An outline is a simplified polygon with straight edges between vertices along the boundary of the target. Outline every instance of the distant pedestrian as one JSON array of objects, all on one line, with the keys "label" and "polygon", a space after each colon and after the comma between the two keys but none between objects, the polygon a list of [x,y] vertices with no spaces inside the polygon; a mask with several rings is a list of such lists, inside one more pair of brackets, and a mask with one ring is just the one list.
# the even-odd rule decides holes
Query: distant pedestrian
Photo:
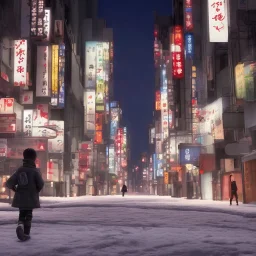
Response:
[{"label": "distant pedestrian", "polygon": [[236,201],[237,206],[238,204],[238,198],[237,189],[238,191],[237,186],[236,181],[235,181],[233,176],[231,175],[230,174],[231,189],[230,205],[232,205],[233,198],[235,197]]},{"label": "distant pedestrian", "polygon": [[125,194],[128,190],[127,191],[127,186],[125,185],[124,184],[121,191],[122,193],[123,198]]},{"label": "distant pedestrian", "polygon": [[37,157],[36,150],[29,148],[23,151],[23,165],[10,177],[6,183],[6,187],[7,187],[15,192],[12,207],[19,208],[19,216],[18,225],[16,231],[17,236],[21,241],[25,241],[30,238],[30,234],[32,218],[33,209],[40,208],[39,193],[42,189],[44,185],[44,182],[39,171],[36,167],[35,162]]}]

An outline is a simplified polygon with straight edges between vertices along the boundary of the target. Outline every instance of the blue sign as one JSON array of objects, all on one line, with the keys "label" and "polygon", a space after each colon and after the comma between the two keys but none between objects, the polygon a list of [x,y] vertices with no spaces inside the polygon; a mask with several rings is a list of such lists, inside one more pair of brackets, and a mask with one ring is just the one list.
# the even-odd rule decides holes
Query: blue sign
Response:
[{"label": "blue sign", "polygon": [[186,58],[193,58],[194,54],[194,35],[191,33],[186,33],[185,36],[185,40]]},{"label": "blue sign", "polygon": [[180,163],[182,165],[189,164],[193,164],[198,166],[199,162],[199,160],[201,149],[199,146],[186,146],[188,147],[183,147],[179,149]]}]

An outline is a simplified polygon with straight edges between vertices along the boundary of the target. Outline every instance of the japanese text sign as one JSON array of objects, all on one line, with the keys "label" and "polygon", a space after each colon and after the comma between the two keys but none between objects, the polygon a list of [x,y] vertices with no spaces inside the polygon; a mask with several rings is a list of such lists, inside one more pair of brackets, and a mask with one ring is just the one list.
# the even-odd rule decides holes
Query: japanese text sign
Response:
[{"label": "japanese text sign", "polygon": [[27,40],[15,40],[14,43],[15,44],[14,51],[14,86],[25,86],[27,83]]},{"label": "japanese text sign", "polygon": [[44,0],[31,0],[31,24],[30,33],[31,37],[39,37],[43,38],[44,36],[44,32],[45,30],[44,25],[45,9],[45,5]]},{"label": "japanese text sign", "polygon": [[214,0],[208,0],[208,5],[209,33],[209,38],[210,42],[228,42],[228,23],[227,4],[227,0],[218,0],[220,1]]},{"label": "japanese text sign", "polygon": [[188,31],[192,31],[193,29],[193,23],[192,6],[192,0],[185,0],[185,30]]}]

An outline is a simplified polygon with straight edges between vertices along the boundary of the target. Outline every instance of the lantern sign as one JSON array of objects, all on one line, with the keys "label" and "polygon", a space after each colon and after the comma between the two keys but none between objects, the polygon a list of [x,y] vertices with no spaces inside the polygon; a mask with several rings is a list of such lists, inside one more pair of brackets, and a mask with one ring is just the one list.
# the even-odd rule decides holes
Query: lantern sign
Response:
[{"label": "lantern sign", "polygon": [[185,3],[185,30],[188,31],[192,31],[193,29],[193,23],[192,6],[192,0],[186,0]]},{"label": "lantern sign", "polygon": [[27,81],[27,40],[23,40],[15,40],[14,45],[15,43],[14,54],[14,86],[25,86]]},{"label": "lantern sign", "polygon": [[208,10],[209,18],[208,16],[209,22],[209,38],[210,42],[228,42],[228,23],[227,4],[227,0],[208,0]]},{"label": "lantern sign", "polygon": [[184,76],[184,42],[182,26],[176,25],[178,26],[174,26],[172,36],[172,44],[171,48],[172,54],[172,60],[173,66],[172,73],[174,78],[179,79],[183,78]]},{"label": "lantern sign", "polygon": [[31,37],[36,38],[38,37],[43,38],[45,29],[44,27],[45,9],[45,5],[44,0],[31,0],[31,26],[30,33]]},{"label": "lantern sign", "polygon": [[194,52],[194,35],[192,33],[189,33],[185,34],[185,45],[186,53],[185,51],[186,58],[193,58]]}]

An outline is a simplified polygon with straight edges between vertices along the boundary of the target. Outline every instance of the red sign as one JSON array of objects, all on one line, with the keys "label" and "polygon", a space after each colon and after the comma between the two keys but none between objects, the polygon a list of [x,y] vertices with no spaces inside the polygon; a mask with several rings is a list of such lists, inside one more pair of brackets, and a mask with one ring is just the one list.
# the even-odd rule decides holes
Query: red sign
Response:
[{"label": "red sign", "polygon": [[16,114],[0,114],[0,133],[16,133]]},{"label": "red sign", "polygon": [[192,7],[192,0],[186,0],[185,5],[185,27],[186,31],[192,31],[193,29],[193,22]]},{"label": "red sign", "polygon": [[182,26],[174,26],[173,30],[172,39],[172,61],[173,67],[172,69],[173,77],[177,79],[180,79],[184,77],[184,40]]}]

